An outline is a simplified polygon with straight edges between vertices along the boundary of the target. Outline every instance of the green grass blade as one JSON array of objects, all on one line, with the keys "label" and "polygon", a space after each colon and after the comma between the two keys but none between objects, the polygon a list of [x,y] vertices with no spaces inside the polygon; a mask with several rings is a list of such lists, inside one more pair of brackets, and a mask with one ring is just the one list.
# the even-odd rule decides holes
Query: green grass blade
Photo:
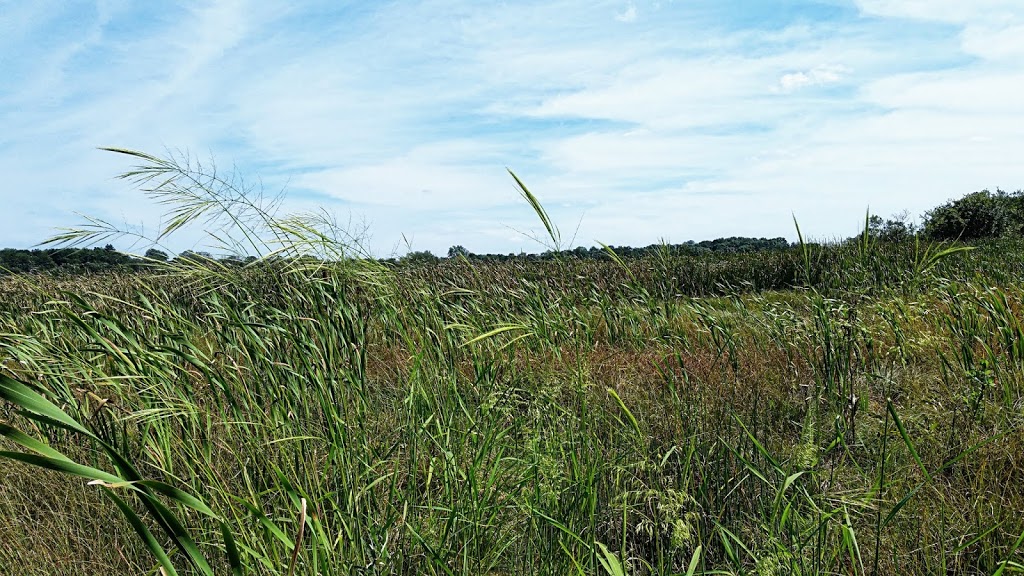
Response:
[{"label": "green grass blade", "polygon": [[56,458],[18,452],[0,451],[0,457],[33,465],[38,467],[65,473],[91,480],[97,480],[111,484],[123,485],[127,482],[122,478],[95,468],[76,463],[66,458]]},{"label": "green grass blade", "polygon": [[1016,552],[1024,543],[1024,532],[1022,532],[1006,557],[1000,564],[998,569],[993,574],[993,576],[1001,576],[1002,574],[1011,563],[1010,560]]},{"label": "green grass blade", "polygon": [[229,564],[233,576],[243,576],[243,566],[234,537],[229,527],[225,521],[220,523],[221,532],[225,547],[225,554]]},{"label": "green grass blade", "polygon": [[889,413],[893,418],[895,424],[905,444],[908,448],[912,456],[924,475],[927,481],[931,482],[931,476],[924,465],[913,443],[910,438],[893,405],[891,399],[887,399],[887,409]]},{"label": "green grass blade", "polygon": [[694,552],[688,565],[687,571],[685,572],[685,576],[694,576],[697,568],[700,562],[703,548],[701,545],[698,545]]},{"label": "green grass blade", "polygon": [[13,379],[6,375],[0,373],[0,397],[16,405],[27,412],[40,415],[60,423],[71,429],[91,437],[93,435],[62,410],[43,396],[25,384]]},{"label": "green grass blade", "polygon": [[602,542],[595,542],[599,548],[601,553],[598,557],[599,562],[609,576],[625,576],[626,572],[621,562],[616,554],[612,552]]},{"label": "green grass blade", "polygon": [[615,399],[620,408],[626,415],[632,427],[636,434],[638,439],[644,437],[637,420],[631,411],[626,406],[621,398],[615,390],[611,388],[607,388],[608,393]]},{"label": "green grass blade", "polygon": [[178,573],[171,562],[167,554],[152,533],[141,519],[127,503],[112,491],[103,487],[104,494],[113,501],[136,532],[145,545],[157,560],[168,576],[177,576]]}]

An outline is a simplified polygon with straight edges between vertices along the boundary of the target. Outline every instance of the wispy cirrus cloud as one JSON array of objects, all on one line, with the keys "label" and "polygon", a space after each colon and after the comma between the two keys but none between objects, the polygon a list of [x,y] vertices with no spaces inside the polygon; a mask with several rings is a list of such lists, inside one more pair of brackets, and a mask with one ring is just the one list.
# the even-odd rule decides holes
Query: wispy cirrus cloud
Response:
[{"label": "wispy cirrus cloud", "polygon": [[504,168],[515,168],[567,229],[580,223],[578,241],[634,244],[735,235],[792,235],[791,212],[815,235],[850,234],[867,205],[883,215],[907,208],[916,213],[952,197],[984,187],[1020,188],[1024,173],[1014,152],[1024,146],[1024,106],[1014,92],[1024,81],[1024,9],[1015,0],[980,0],[976,2],[888,0],[773,2],[527,1],[496,4],[449,0],[347,6],[314,0],[278,6],[244,0],[184,1],[167,8],[114,1],[10,4],[0,14],[0,71],[8,80],[0,92],[0,168],[5,175],[0,245],[29,245],[48,235],[48,227],[75,222],[75,211],[155,226],[159,211],[111,176],[127,167],[121,158],[95,151],[95,146],[114,145],[153,151],[179,147],[258,177],[270,191],[289,187],[291,208],[322,206],[369,220],[376,250],[386,252],[405,236],[438,253],[457,243],[479,252],[537,248],[509,230],[534,226],[529,209],[519,201]]}]

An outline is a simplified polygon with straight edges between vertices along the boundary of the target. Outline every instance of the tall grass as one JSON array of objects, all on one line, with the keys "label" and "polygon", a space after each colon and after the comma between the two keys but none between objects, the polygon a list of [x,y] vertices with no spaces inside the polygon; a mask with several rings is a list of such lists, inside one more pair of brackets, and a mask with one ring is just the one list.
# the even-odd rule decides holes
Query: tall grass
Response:
[{"label": "tall grass", "polygon": [[[236,180],[210,177],[199,165],[128,152],[141,165],[126,174],[172,210],[170,233],[190,223],[207,224],[226,248],[250,245],[264,258],[237,268],[202,260],[181,261],[134,275],[8,277],[0,294],[0,572],[26,574],[659,574],[1005,574],[1024,571],[1024,341],[1021,322],[1021,246],[1008,243],[963,253],[916,245],[804,245],[791,252],[697,258],[664,252],[652,260],[581,262],[563,256],[541,263],[474,264],[463,259],[425,268],[389,267],[360,257],[358,242],[321,215],[277,216]],[[93,220],[89,229],[63,232],[62,241],[91,240],[117,231]],[[515,180],[556,246],[562,239],[535,196]]]}]

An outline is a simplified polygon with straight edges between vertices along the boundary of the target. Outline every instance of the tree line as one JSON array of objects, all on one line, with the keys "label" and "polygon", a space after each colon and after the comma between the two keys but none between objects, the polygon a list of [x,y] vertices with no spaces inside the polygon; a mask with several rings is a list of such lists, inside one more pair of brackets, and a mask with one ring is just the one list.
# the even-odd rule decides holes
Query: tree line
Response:
[{"label": "tree line", "polygon": [[[925,212],[920,225],[913,222],[906,211],[886,219],[876,215],[869,215],[866,225],[866,232],[877,241],[900,242],[918,237],[934,241],[971,241],[999,238],[1024,237],[1024,190],[1008,192],[997,188],[995,192],[985,189],[948,201]],[[141,259],[121,252],[109,244],[101,248],[0,249],[0,274],[50,271],[54,270],[90,272],[139,269],[153,262],[163,262],[173,259],[215,259],[227,265],[239,265],[253,259],[236,256],[217,257],[205,252],[186,251],[175,256],[154,248],[148,250]],[[708,253],[734,253],[784,250],[792,247],[785,238],[727,237],[697,242],[691,241],[679,244],[654,244],[644,247],[610,246],[617,256],[624,259],[640,258],[662,254],[697,255]],[[475,261],[549,260],[556,257],[582,259],[598,259],[610,257],[604,247],[579,247],[559,252],[492,254],[475,254],[460,245],[449,248],[446,258],[454,259],[462,257]],[[445,259],[428,251],[414,251],[399,258],[388,258],[383,261],[398,264],[430,264]]]},{"label": "tree line", "polygon": [[[986,189],[968,194],[959,199],[950,200],[925,212],[920,225],[912,221],[907,210],[885,219],[874,214],[868,216],[865,229],[872,239],[884,242],[901,242],[919,237],[931,241],[971,241],[987,239],[1024,237],[1024,189],[1010,193],[997,188],[994,193]],[[609,247],[621,258],[636,258],[665,253],[687,255],[698,255],[706,253],[731,253],[784,250],[792,246],[785,238],[763,238],[729,237],[699,242],[688,241],[682,244],[654,244],[644,247]],[[473,254],[459,244],[448,249],[447,258],[465,257],[471,260],[498,261],[523,259],[544,260],[553,258],[557,255],[551,251],[538,254]],[[578,247],[570,250],[559,252],[557,256],[584,259],[609,257],[604,247]],[[432,263],[443,259],[427,251],[410,252],[398,261],[414,264]],[[846,241],[856,241],[862,239],[859,235]]]},{"label": "tree line", "polygon": [[[11,249],[0,249],[0,274],[43,272],[56,270],[70,272],[94,272],[139,270],[154,263],[167,262],[173,258],[168,253],[154,248],[148,249],[141,258],[118,251],[110,243],[103,247],[85,248]],[[236,256],[216,257],[207,252],[185,251],[173,257],[176,260],[214,260],[227,265],[239,265],[256,259],[252,257],[244,259]]]},{"label": "tree line", "polygon": [[[680,255],[697,255],[716,252],[723,253],[755,252],[770,250],[784,250],[790,248],[790,243],[784,238],[728,237],[698,242],[690,241],[679,244],[658,243],[642,247],[620,246],[608,246],[618,257],[626,259],[639,258],[665,252]],[[550,260],[555,258],[594,259],[602,259],[610,257],[605,247],[578,247],[557,252],[550,250],[539,253],[473,254],[460,244],[449,248],[446,258],[451,259],[464,257],[472,261],[496,262],[522,260]],[[389,259],[395,262],[422,264],[440,261],[442,258],[427,251],[417,251],[408,254],[399,259]]]}]

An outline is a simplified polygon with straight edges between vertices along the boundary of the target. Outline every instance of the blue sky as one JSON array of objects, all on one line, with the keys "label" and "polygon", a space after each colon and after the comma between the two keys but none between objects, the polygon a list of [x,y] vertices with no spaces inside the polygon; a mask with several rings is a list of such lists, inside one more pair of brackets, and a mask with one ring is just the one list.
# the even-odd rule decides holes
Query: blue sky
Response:
[{"label": "blue sky", "polygon": [[[428,249],[441,254],[456,243],[478,253],[541,249],[523,234],[539,227],[528,205],[519,198],[505,167],[516,170],[575,244],[641,245],[738,235],[794,237],[792,213],[811,236],[829,238],[853,234],[867,209],[884,216],[906,209],[913,214],[977,189],[1024,188],[1024,2],[1017,0],[830,0],[780,2],[727,0],[545,1],[261,2],[238,0],[173,2],[0,0],[0,246],[28,247],[88,215],[156,231],[162,210],[114,176],[130,167],[125,158],[96,149],[103,145],[160,153],[173,148],[232,167],[271,192],[287,189],[286,211],[328,209],[343,221],[366,222],[376,254]],[[204,249],[204,240],[193,231],[172,242],[174,249]]]}]

